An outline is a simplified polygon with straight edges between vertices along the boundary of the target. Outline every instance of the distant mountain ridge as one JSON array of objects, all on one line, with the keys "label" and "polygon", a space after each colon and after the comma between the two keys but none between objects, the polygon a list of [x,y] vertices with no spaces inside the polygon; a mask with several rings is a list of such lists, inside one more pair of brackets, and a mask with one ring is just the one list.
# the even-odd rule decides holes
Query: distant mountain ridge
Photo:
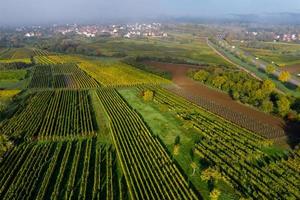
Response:
[{"label": "distant mountain ridge", "polygon": [[235,20],[233,21],[252,22],[268,23],[279,24],[300,24],[300,13],[288,12],[284,12],[280,13],[275,13],[255,14],[234,14],[228,15],[228,19]]},{"label": "distant mountain ridge", "polygon": [[274,24],[295,25],[300,25],[300,11],[299,13],[295,12],[283,12],[279,13],[274,13],[252,14],[235,14],[235,13],[223,15],[213,16],[215,17],[209,16],[198,16],[200,17],[193,16],[171,17],[162,17],[158,19],[161,21],[171,21],[180,22],[201,23],[221,23],[228,22],[228,23],[232,22],[251,23]]}]

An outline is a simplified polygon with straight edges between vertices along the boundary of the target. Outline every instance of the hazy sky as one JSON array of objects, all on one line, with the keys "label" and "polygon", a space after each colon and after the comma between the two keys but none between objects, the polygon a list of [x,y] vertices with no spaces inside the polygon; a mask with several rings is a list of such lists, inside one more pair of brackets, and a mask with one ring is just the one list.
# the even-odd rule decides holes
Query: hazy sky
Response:
[{"label": "hazy sky", "polygon": [[211,16],[229,14],[252,14],[278,12],[300,12],[300,0],[0,0],[0,24],[11,24],[34,23],[61,22],[92,21],[103,20],[109,18],[119,19],[122,18],[135,18],[165,16]]}]

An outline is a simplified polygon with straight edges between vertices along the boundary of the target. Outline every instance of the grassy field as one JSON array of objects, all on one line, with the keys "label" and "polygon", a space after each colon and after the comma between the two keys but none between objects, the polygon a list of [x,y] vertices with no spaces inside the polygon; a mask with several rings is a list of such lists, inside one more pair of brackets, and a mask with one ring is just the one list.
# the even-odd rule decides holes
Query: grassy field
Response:
[{"label": "grassy field", "polygon": [[9,70],[5,71],[1,71],[0,76],[0,80],[4,80],[17,81],[24,79],[27,73],[27,71],[25,70]]},{"label": "grassy field", "polygon": [[98,127],[97,132],[98,130],[97,137],[100,142],[101,141],[102,144],[108,144],[112,145],[112,141],[110,133],[109,122],[109,120],[106,114],[105,110],[100,102],[95,90],[91,90],[89,93],[89,94],[91,98],[91,103],[93,108],[92,112],[94,112],[95,120]]},{"label": "grassy field", "polygon": [[7,89],[25,89],[28,85],[30,81],[29,79],[26,79],[16,82],[13,81],[13,82],[9,80],[0,80],[0,88]]},{"label": "grassy field", "polygon": [[127,39],[116,39],[112,40],[108,39],[103,39],[89,42],[85,44],[88,48],[99,50],[103,55],[112,56],[116,55],[137,56],[145,56],[162,58],[163,57],[171,57],[179,59],[183,59],[190,62],[194,62],[204,64],[223,65],[227,65],[228,63],[214,53],[207,45],[205,40],[203,39],[190,36],[183,37],[175,37],[175,39],[161,39],[157,38],[151,39],[137,39],[133,40]]},{"label": "grassy field", "polygon": [[0,99],[9,99],[11,98],[20,92],[20,90],[0,90]]},{"label": "grassy field", "polygon": [[0,53],[0,60],[19,60],[29,58],[32,56],[35,56],[35,53],[33,49],[27,48],[9,48],[11,49],[7,49],[1,52]]},{"label": "grassy field", "polygon": [[[12,100],[12,98],[18,94],[19,92],[20,94],[20,90],[16,90],[17,89],[13,90],[0,90],[0,113],[6,109],[6,108]],[[1,85],[1,81],[0,83]],[[0,115],[1,117],[1,113]]]},{"label": "grassy field", "polygon": [[30,58],[19,58],[17,59],[0,59],[0,63],[9,63],[20,62],[27,63],[31,63],[31,62]]},{"label": "grassy field", "polygon": [[26,87],[28,83],[29,80],[26,77],[28,73],[28,71],[26,70],[1,70],[0,73],[0,88],[5,88],[10,89],[17,88],[21,89]]}]

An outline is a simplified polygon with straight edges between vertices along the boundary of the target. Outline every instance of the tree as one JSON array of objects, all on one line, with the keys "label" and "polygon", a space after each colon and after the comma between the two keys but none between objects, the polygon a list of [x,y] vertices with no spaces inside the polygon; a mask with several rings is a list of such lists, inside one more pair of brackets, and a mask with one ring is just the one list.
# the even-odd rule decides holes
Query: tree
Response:
[{"label": "tree", "polygon": [[147,90],[143,92],[143,97],[144,101],[152,101],[154,97],[154,92],[150,90]]},{"label": "tree", "polygon": [[215,186],[215,181],[213,177],[209,177],[211,178],[207,181],[208,186],[208,190],[211,192],[214,190]]},{"label": "tree", "polygon": [[173,154],[176,155],[180,154],[179,153],[180,147],[180,136],[176,136],[174,144]]},{"label": "tree", "polygon": [[218,77],[214,78],[212,82],[215,87],[220,88],[221,88],[222,85],[227,81],[227,77],[221,76],[216,76]]},{"label": "tree", "polygon": [[282,82],[287,82],[291,77],[290,73],[287,71],[282,71],[279,76],[278,79],[279,80]]},{"label": "tree", "polygon": [[212,178],[213,178],[217,181],[223,179],[223,178],[220,172],[210,167],[208,168],[202,172],[201,177],[202,180],[208,181]]},{"label": "tree", "polygon": [[259,89],[255,91],[254,94],[253,98],[256,100],[263,100],[265,97],[265,95],[262,89]]},{"label": "tree", "polygon": [[12,144],[5,135],[1,134],[0,135],[0,156],[1,158],[2,154],[12,147]]},{"label": "tree", "polygon": [[271,65],[268,65],[265,70],[266,73],[269,74],[273,74],[275,71],[275,67]]},{"label": "tree", "polygon": [[200,70],[194,74],[193,79],[197,80],[198,81],[205,82],[207,79],[209,75],[209,72],[208,72],[204,70]]},{"label": "tree", "polygon": [[263,92],[267,94],[268,94],[272,93],[275,89],[276,87],[274,83],[274,82],[269,79],[265,80],[264,81],[261,88],[262,88]]},{"label": "tree", "polygon": [[254,87],[252,80],[248,80],[244,82],[243,87],[244,88],[242,88],[244,92],[250,94],[251,92],[256,90]]},{"label": "tree", "polygon": [[286,97],[282,96],[281,96],[277,102],[276,102],[278,110],[278,114],[281,116],[286,116],[287,112],[288,113],[290,109],[290,102]]},{"label": "tree", "polygon": [[232,92],[232,97],[234,100],[238,100],[240,97],[240,96],[239,92],[235,91]]},{"label": "tree", "polygon": [[203,170],[207,169],[211,166],[213,166],[213,164],[210,160],[203,156],[204,157],[200,158],[199,163],[202,171]]},{"label": "tree", "polygon": [[273,111],[273,106],[274,108],[273,102],[267,99],[266,99],[262,101],[261,106],[262,111],[269,113]]},{"label": "tree", "polygon": [[230,92],[233,87],[235,84],[234,80],[233,82],[229,77],[228,79],[222,86],[222,90],[228,92]]},{"label": "tree", "polygon": [[30,56],[31,63],[34,65],[36,64],[34,57],[35,56]]},{"label": "tree", "polygon": [[195,155],[195,151],[194,153],[195,149],[193,148],[191,148],[190,151],[190,156],[192,161],[194,161]]},{"label": "tree", "polygon": [[176,136],[175,141],[175,145],[179,145],[180,143],[180,136]]},{"label": "tree", "polygon": [[215,189],[213,189],[210,193],[210,199],[213,200],[218,200],[219,197],[221,193],[219,190]]},{"label": "tree", "polygon": [[4,103],[0,101],[0,116],[2,111],[3,112],[4,111],[6,107]]}]

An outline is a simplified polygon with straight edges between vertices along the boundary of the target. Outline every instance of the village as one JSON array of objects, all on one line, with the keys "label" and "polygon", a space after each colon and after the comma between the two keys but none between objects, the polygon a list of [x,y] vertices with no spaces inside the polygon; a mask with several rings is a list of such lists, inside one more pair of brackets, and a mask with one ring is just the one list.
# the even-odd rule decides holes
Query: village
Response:
[{"label": "village", "polygon": [[48,31],[44,31],[46,30],[40,26],[37,26],[29,28],[17,29],[24,32],[24,37],[30,38],[33,37],[39,37],[47,35],[79,35],[85,37],[92,38],[97,36],[108,37],[121,37],[128,38],[151,37],[166,37],[169,35],[162,30],[162,23],[136,23],[134,24],[122,24],[100,25],[80,25],[76,24],[58,25],[55,24],[50,27]]}]

